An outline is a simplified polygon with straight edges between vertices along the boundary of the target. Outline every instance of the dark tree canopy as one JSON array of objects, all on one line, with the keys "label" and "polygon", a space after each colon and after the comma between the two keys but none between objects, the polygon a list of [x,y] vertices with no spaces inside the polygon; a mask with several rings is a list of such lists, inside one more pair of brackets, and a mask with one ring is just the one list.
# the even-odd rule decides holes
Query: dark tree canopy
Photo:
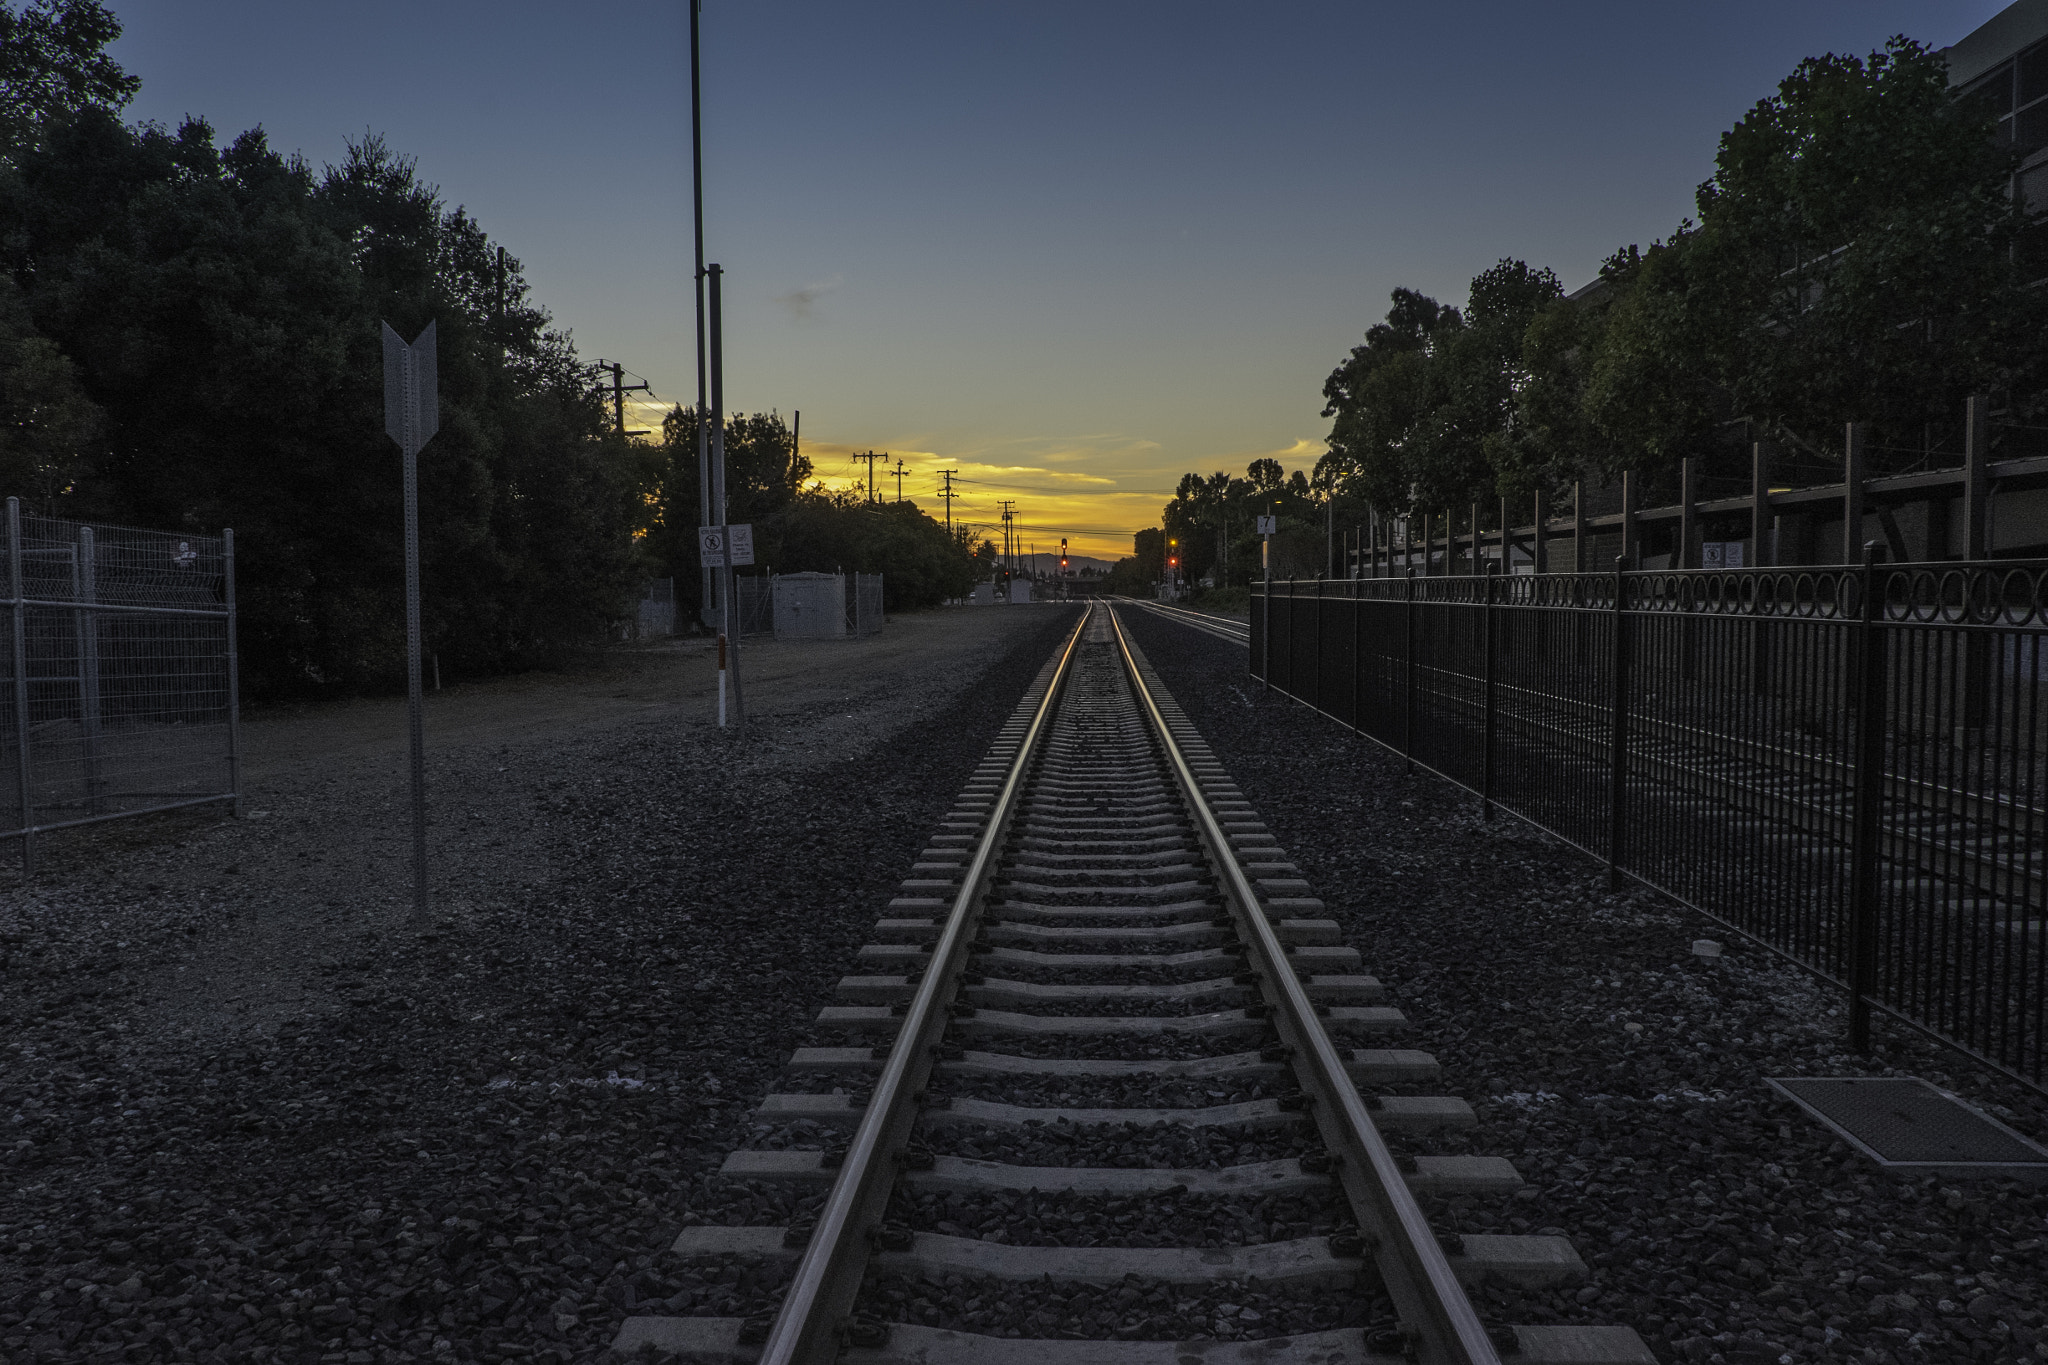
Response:
[{"label": "dark tree canopy", "polygon": [[98,0],[33,0],[19,10],[0,2],[0,148],[14,149],[32,140],[37,130],[48,121],[92,106],[114,112],[127,105],[141,83],[105,55],[104,48],[122,33],[118,19]]},{"label": "dark tree canopy", "polygon": [[1929,432],[1954,426],[1968,393],[1995,392],[2018,422],[2039,422],[2048,402],[2048,294],[2034,287],[2025,208],[2008,192],[2013,157],[1995,144],[1986,112],[1951,95],[1941,55],[1902,38],[1873,55],[1810,58],[1721,138],[1713,175],[1697,192],[1698,221],[1681,224],[1668,240],[1616,252],[1584,298],[1566,301],[1552,272],[1507,259],[1474,279],[1462,311],[1406,289],[1324,383],[1330,453],[1317,469],[1318,485],[1386,510],[1428,510],[1564,490],[1581,477],[1604,483],[1633,468],[1654,487],[1673,485],[1679,460],[1698,456],[1708,473],[1741,467],[1741,438],[1774,438],[1825,463],[1836,455],[1844,421],[1870,422],[1879,465],[1917,460]]},{"label": "dark tree canopy", "polygon": [[253,693],[385,684],[402,675],[399,454],[383,432],[380,323],[410,335],[438,321],[441,429],[420,459],[424,609],[430,645],[454,671],[521,667],[606,630],[644,572],[630,536],[637,507],[635,456],[606,423],[590,370],[529,297],[516,260],[506,259],[501,288],[497,250],[478,224],[372,136],[352,145],[341,165],[318,169],[273,151],[259,128],[221,146],[205,121],[124,127],[114,110],[134,85],[97,52],[119,30],[97,4],[0,5],[9,36],[6,96],[11,117],[0,172],[0,488],[56,515],[206,532],[237,529],[246,684]]}]

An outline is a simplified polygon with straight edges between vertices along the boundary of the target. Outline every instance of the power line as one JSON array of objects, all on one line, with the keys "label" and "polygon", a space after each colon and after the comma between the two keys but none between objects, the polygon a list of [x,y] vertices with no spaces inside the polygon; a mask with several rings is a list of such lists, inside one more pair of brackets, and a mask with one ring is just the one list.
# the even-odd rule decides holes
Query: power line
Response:
[{"label": "power line", "polygon": [[624,417],[624,395],[628,392],[645,391],[652,395],[651,385],[643,379],[640,383],[628,385],[623,382],[623,377],[627,372],[619,362],[608,362],[600,359],[596,363],[601,370],[609,370],[611,377],[609,386],[611,391],[616,430],[622,437],[649,434],[647,429],[626,430]]},{"label": "power line", "polygon": [[868,484],[868,499],[871,503],[875,501],[874,480],[874,466],[877,459],[886,462],[889,457],[887,452],[878,453],[871,450],[863,453],[855,453],[850,456],[851,461],[866,461],[868,468],[867,480]]}]

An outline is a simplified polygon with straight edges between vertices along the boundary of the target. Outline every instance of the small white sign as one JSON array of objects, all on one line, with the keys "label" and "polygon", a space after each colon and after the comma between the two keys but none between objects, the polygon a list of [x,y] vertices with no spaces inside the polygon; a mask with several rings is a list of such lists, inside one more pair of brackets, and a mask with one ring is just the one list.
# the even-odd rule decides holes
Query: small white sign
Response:
[{"label": "small white sign", "polygon": [[728,526],[699,526],[700,563],[704,567],[721,567],[727,562],[726,555],[729,540],[730,563],[735,566],[751,566],[755,562],[751,524],[737,524]]},{"label": "small white sign", "polygon": [[1701,564],[1704,570],[1741,569],[1744,563],[1744,543],[1740,541],[1720,542],[1702,542]]},{"label": "small white sign", "polygon": [[1271,535],[1277,533],[1277,516],[1271,515],[1261,515],[1256,518],[1257,526],[1257,533],[1261,535]]}]

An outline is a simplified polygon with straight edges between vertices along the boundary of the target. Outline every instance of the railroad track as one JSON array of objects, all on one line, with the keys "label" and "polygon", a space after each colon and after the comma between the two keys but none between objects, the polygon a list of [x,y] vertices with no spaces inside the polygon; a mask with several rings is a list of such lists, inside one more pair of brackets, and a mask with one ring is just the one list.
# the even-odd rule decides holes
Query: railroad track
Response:
[{"label": "railroad track", "polygon": [[[1779,841],[1815,834],[1846,851],[1851,842],[1853,810],[1846,766],[1825,757],[1782,749],[1655,716],[1630,716],[1629,788],[1637,800],[1682,800],[1702,818],[1759,822],[1764,837]],[[2048,815],[2006,803],[1961,803],[1952,792],[1891,779],[1877,847],[1884,874],[1896,892],[1953,912],[1982,903],[2003,925],[2038,927],[2048,902],[2048,851],[2039,843]],[[1603,703],[1518,686],[1498,685],[1503,707],[1495,720],[1503,739],[1519,732],[1528,742],[1532,761],[1567,762],[1600,779],[1611,754],[1611,717]],[[1483,679],[1419,664],[1417,672],[1438,675],[1431,703],[1441,711],[1461,713],[1471,734],[1484,730]]]},{"label": "railroad track", "polygon": [[704,1361],[948,1365],[1174,1365],[1186,1361],[1318,1365],[1518,1361],[1528,1365],[1648,1365],[1654,1358],[1627,1326],[1505,1326],[1484,1322],[1472,1299],[1570,1283],[1586,1269],[1565,1237],[1439,1235],[1417,1196],[1505,1197],[1521,1185],[1510,1162],[1466,1153],[1433,1154],[1431,1134],[1476,1125],[1465,1100],[1419,1093],[1438,1073],[1427,1053],[1387,1045],[1405,1024],[1216,762],[1103,604],[1095,605],[1044,671],[941,827],[816,1027],[818,1043],[792,1054],[784,1092],[765,1097],[757,1132],[820,1137],[730,1154],[720,1176],[776,1191],[811,1190],[787,1226],[690,1226],[672,1254],[721,1264],[734,1282],[785,1280],[773,1317],[631,1317],[614,1345]]},{"label": "railroad track", "polygon": [[[2039,934],[2048,910],[2048,811],[1894,775],[1886,776],[1887,805],[1879,834],[1879,853],[1888,882],[1899,896],[1951,913],[1982,906],[2011,931]],[[1814,834],[1846,850],[1852,835],[1851,772],[1838,758],[1799,747],[1795,735],[1782,744],[1722,733],[1693,723],[1640,713],[1630,715],[1630,788],[1638,799],[1677,799],[1689,802],[1702,818],[1760,822],[1765,838],[1779,840]],[[1506,682],[1497,684],[1499,737],[1522,736],[1531,754],[1574,765],[1598,779],[1611,754],[1611,715],[1608,701]],[[1431,705],[1475,735],[1484,730],[1483,677],[1418,662],[1418,684],[1426,682]]]},{"label": "railroad track", "polygon": [[1205,613],[1144,599],[1129,598],[1117,600],[1118,607],[1134,607],[1151,612],[1229,642],[1248,647],[1250,638],[1250,627],[1248,623],[1234,618]]}]

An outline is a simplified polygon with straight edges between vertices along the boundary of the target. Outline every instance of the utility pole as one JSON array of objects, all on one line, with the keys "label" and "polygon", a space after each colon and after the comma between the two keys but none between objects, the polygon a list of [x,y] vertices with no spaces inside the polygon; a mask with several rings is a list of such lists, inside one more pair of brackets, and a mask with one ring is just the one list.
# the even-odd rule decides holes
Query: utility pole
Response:
[{"label": "utility pole", "polygon": [[1015,577],[1014,552],[1012,534],[1013,510],[1016,500],[998,500],[1003,540],[1003,557],[1006,579]]},{"label": "utility pole", "polygon": [[600,369],[608,369],[611,373],[611,388],[615,419],[615,428],[619,435],[639,435],[648,434],[645,429],[628,432],[625,426],[623,406],[624,395],[629,392],[642,391],[651,392],[651,385],[645,381],[630,386],[623,383],[623,368],[620,363],[598,360]]},{"label": "utility pole", "polygon": [[951,507],[952,501],[960,495],[953,490],[952,481],[958,470],[939,470],[943,483],[940,495],[945,501],[945,522],[949,538],[952,534]]},{"label": "utility pole", "polygon": [[[700,0],[689,0],[694,207],[697,400],[695,428],[699,479],[699,525],[709,524],[711,495],[707,423],[706,320],[701,112]],[[713,570],[708,567],[700,567],[701,619],[705,625],[713,624]]]},{"label": "utility pole", "polygon": [[851,456],[852,461],[865,461],[868,467],[867,478],[867,494],[869,503],[875,502],[874,471],[875,462],[879,460],[886,464],[889,457],[887,452],[878,453],[870,450],[863,453],[856,453]]},{"label": "utility pole", "polygon": [[902,499],[902,482],[905,472],[905,462],[899,458],[892,473],[897,482],[896,501],[900,506]]}]

